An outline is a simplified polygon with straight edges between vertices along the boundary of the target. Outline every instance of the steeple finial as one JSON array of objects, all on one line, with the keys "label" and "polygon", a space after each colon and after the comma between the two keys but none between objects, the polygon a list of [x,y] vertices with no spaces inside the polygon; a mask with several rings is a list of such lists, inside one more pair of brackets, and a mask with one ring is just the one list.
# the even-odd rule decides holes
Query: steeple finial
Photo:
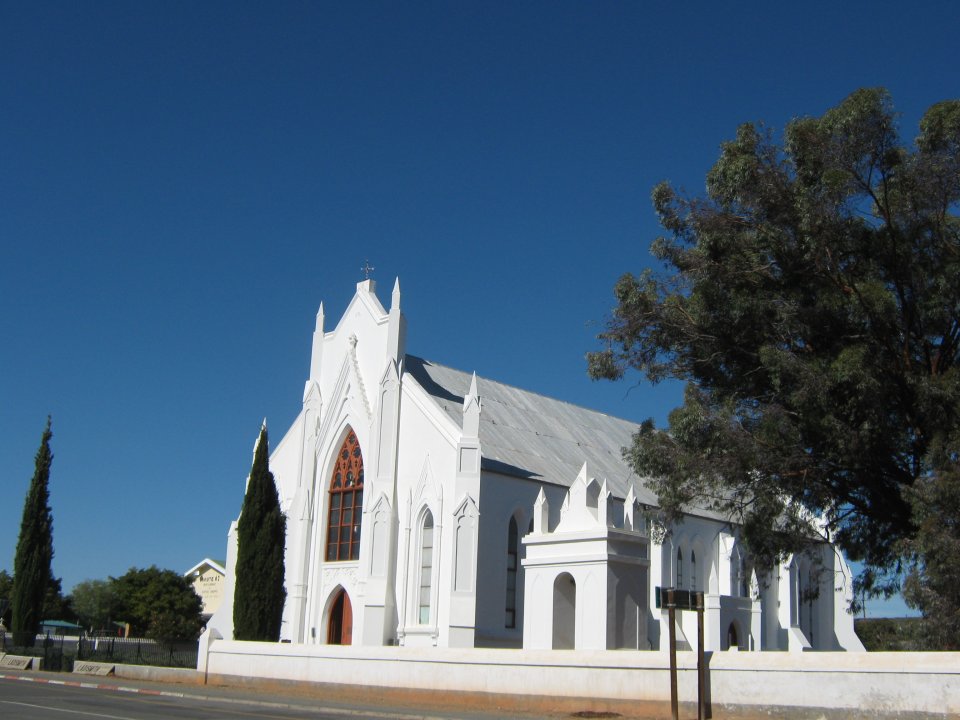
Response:
[{"label": "steeple finial", "polygon": [[397,277],[393,288],[391,302],[391,310],[399,310],[400,304],[400,291],[399,278]]},{"label": "steeple finial", "polygon": [[321,372],[324,337],[325,312],[323,302],[321,301],[316,317],[312,341],[311,362],[309,379],[315,381],[319,380]]},{"label": "steeple finial", "polygon": [[543,488],[541,487],[534,504],[533,516],[534,526],[533,533],[539,535],[549,532],[549,503],[545,495]]},{"label": "steeple finial", "polygon": [[364,274],[364,280],[369,280],[371,274],[375,269],[375,267],[370,265],[368,260],[364,260],[364,264],[360,269]]},{"label": "steeple finial", "polygon": [[475,371],[471,380],[470,388],[464,399],[463,410],[463,430],[465,437],[479,437],[479,427],[481,408],[480,400],[477,388],[477,379]]}]

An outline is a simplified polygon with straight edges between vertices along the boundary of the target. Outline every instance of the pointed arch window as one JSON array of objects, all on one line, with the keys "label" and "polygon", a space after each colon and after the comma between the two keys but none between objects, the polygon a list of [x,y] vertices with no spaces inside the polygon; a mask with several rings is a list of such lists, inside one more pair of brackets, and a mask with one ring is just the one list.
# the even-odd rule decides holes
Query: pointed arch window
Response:
[{"label": "pointed arch window", "polygon": [[355,434],[351,429],[338,452],[330,483],[326,561],[359,560],[360,534],[362,518],[364,473],[362,453]]},{"label": "pointed arch window", "polygon": [[743,597],[747,594],[742,591],[743,579],[743,563],[741,554],[739,548],[735,545],[731,552],[730,561],[730,594],[733,596],[739,596]]},{"label": "pointed arch window", "polygon": [[431,616],[432,579],[434,539],[434,526],[432,513],[428,510],[424,516],[421,528],[421,542],[420,565],[418,596],[418,625],[429,625]]},{"label": "pointed arch window", "polygon": [[690,565],[690,583],[689,590],[697,590],[697,564],[696,558],[695,551],[691,550]]},{"label": "pointed arch window", "polygon": [[508,527],[506,592],[505,615],[505,628],[516,628],[517,590],[518,558],[519,533],[516,518],[511,516]]},{"label": "pointed arch window", "polygon": [[676,588],[683,588],[683,556],[682,549],[678,548],[677,552],[676,567]]}]

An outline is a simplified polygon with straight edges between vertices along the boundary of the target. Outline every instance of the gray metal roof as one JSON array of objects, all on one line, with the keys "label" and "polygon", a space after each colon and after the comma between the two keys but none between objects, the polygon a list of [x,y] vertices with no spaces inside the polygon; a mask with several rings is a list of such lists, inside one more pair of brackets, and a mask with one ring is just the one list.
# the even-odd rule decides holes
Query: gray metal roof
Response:
[{"label": "gray metal roof", "polygon": [[[616,497],[623,499],[632,483],[639,502],[657,506],[657,498],[637,477],[622,458],[622,449],[629,445],[638,426],[634,423],[477,376],[477,391],[481,398],[480,437],[483,470],[570,487],[586,461],[589,476],[607,480],[609,490]],[[460,428],[464,398],[469,390],[473,375],[406,354],[404,367],[453,421]]]}]

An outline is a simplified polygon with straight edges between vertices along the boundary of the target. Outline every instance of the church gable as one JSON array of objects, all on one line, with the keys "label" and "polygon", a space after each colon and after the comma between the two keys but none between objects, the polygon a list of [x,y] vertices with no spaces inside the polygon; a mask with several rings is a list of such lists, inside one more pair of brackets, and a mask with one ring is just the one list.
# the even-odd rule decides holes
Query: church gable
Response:
[{"label": "church gable", "polygon": [[335,404],[342,394],[345,382],[349,383],[350,397],[356,401],[358,411],[366,424],[373,422],[380,402],[379,385],[388,362],[399,363],[403,356],[405,325],[399,306],[400,299],[399,284],[395,284],[390,311],[385,310],[376,295],[374,280],[358,283],[356,292],[334,330],[326,331],[323,305],[318,314],[314,335],[309,385],[316,382],[320,395]]}]

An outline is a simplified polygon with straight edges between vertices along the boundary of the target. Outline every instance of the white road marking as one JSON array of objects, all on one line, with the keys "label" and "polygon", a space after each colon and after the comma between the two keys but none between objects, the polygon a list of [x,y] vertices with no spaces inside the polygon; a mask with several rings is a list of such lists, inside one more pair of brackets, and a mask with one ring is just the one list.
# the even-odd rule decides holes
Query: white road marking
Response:
[{"label": "white road marking", "polygon": [[110,720],[139,720],[136,718],[132,718],[125,716],[118,716],[99,713],[88,712],[41,705],[11,701],[0,701],[0,704],[13,705],[47,710],[78,715],[82,715],[91,717],[102,718]]}]

